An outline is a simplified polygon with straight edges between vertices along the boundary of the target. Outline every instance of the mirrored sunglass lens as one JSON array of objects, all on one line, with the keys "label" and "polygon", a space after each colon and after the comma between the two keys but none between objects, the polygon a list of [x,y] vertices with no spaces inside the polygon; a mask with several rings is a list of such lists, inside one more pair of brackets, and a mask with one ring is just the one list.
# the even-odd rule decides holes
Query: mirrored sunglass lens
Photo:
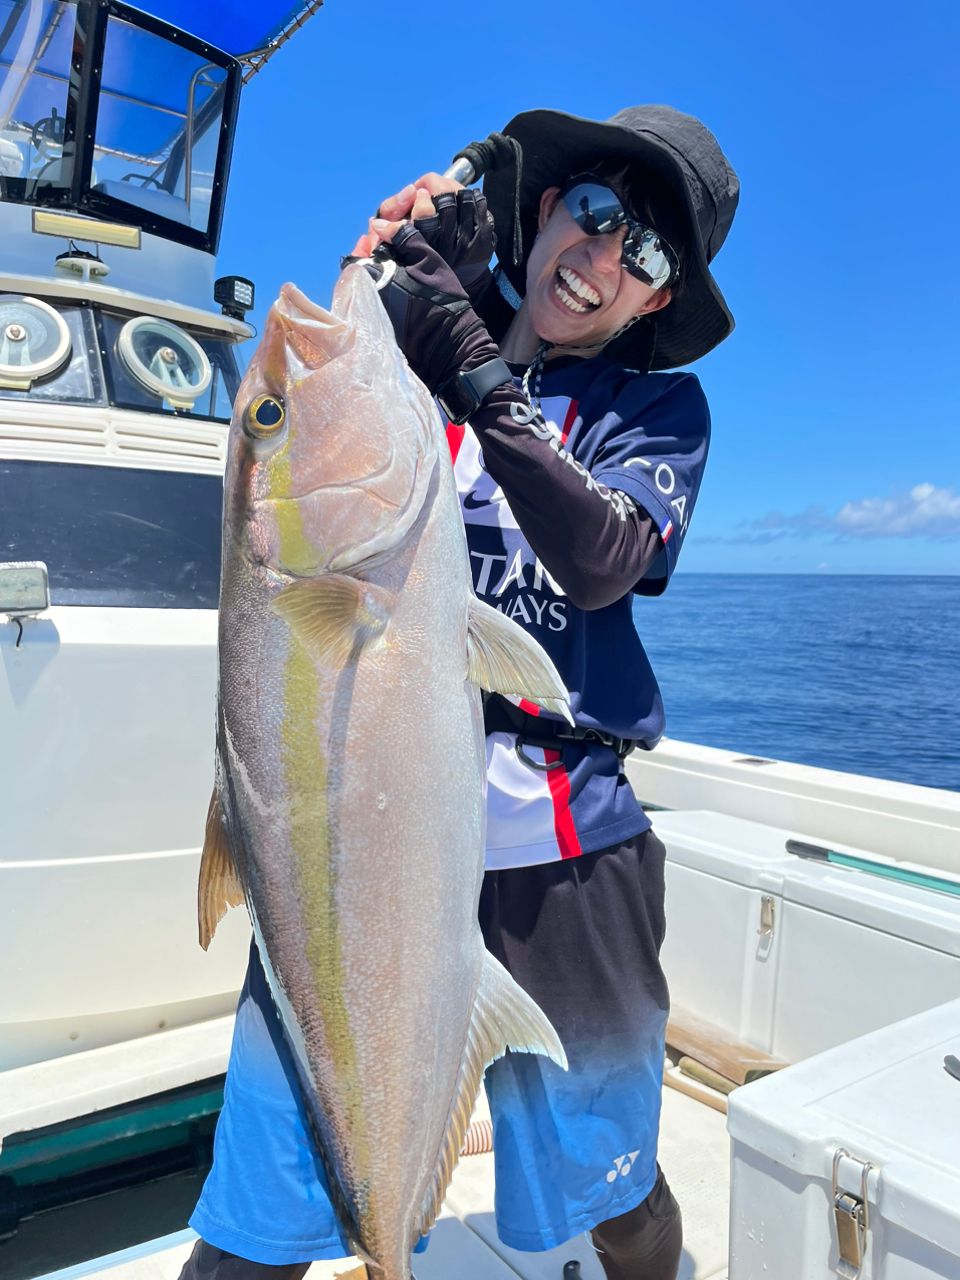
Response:
[{"label": "mirrored sunglass lens", "polygon": [[578,184],[565,193],[563,200],[568,211],[581,228],[589,235],[605,234],[614,230],[625,222],[625,215],[619,200],[613,191],[603,186],[592,184]]},{"label": "mirrored sunglass lens", "polygon": [[638,228],[626,240],[623,249],[623,258],[632,274],[643,281],[658,288],[670,278],[672,267],[668,254],[663,250],[659,237],[647,228]]}]

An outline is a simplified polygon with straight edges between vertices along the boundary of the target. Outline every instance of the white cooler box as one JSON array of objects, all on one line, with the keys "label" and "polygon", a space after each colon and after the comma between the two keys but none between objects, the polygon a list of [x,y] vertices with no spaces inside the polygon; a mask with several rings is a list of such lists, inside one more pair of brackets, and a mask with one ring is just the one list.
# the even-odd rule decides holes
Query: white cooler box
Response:
[{"label": "white cooler box", "polygon": [[667,933],[662,957],[675,1007],[710,1020],[734,1037],[793,1063],[960,996],[960,898],[861,872],[805,860],[786,851],[787,838],[807,839],[802,831],[781,829],[709,811],[654,812],[654,829],[667,846]]},{"label": "white cooler box", "polygon": [[838,1047],[734,1092],[729,1099],[728,1127],[732,1140],[732,1184],[729,1280],[829,1280],[836,1275],[863,1280],[956,1280],[960,1277],[960,1083],[943,1066],[945,1054],[960,1055],[960,999]]}]

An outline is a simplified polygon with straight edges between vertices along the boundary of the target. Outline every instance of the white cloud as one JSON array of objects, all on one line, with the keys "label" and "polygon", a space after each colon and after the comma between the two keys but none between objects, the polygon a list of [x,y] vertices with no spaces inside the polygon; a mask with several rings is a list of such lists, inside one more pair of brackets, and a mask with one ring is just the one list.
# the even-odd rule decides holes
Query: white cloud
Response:
[{"label": "white cloud", "polygon": [[836,540],[865,539],[888,537],[903,538],[919,537],[937,540],[960,540],[960,496],[951,489],[923,481],[907,491],[888,497],[869,497],[847,502],[834,514],[819,505],[792,513],[774,511],[742,524],[733,536],[720,540],[733,542],[770,543],[789,537],[833,535]]},{"label": "white cloud", "polygon": [[929,482],[916,485],[907,493],[888,498],[868,498],[845,504],[835,518],[836,531],[854,537],[880,537],[884,536],[948,538],[960,536],[960,496],[947,488],[939,488]]}]

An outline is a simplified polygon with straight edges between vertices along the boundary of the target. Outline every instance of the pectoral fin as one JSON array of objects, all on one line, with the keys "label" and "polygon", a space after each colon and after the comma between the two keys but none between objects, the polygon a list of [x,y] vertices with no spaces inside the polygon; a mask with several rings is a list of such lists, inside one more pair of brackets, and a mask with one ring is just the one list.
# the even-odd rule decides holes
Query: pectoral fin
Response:
[{"label": "pectoral fin", "polygon": [[434,1179],[421,1206],[418,1227],[422,1235],[431,1228],[438,1214],[463,1145],[486,1067],[507,1051],[542,1053],[566,1071],[568,1065],[565,1053],[556,1031],[542,1010],[490,953],[486,952],[453,1106]]},{"label": "pectoral fin", "polygon": [[218,792],[214,789],[207,815],[198,886],[198,907],[199,939],[202,949],[207,950],[217,927],[229,907],[243,904],[245,896],[235,869],[226,834]]},{"label": "pectoral fin", "polygon": [[488,691],[524,697],[550,711],[561,714],[572,724],[567,690],[553,663],[538,643],[512,620],[475,597],[470,598],[468,622],[468,679]]},{"label": "pectoral fin", "polygon": [[324,662],[344,667],[354,648],[381,634],[388,623],[394,599],[386,590],[347,575],[325,574],[318,578],[296,582],[280,591],[272,603],[273,612],[285,620],[301,643]]}]

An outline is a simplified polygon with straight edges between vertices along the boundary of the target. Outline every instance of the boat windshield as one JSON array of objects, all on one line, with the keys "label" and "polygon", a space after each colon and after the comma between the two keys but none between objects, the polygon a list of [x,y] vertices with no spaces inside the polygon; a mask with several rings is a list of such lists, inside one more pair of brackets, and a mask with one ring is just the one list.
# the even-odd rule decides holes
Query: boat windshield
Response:
[{"label": "boat windshield", "polygon": [[63,189],[69,188],[71,175],[69,162],[63,162],[69,69],[76,15],[74,7],[61,3],[28,4],[25,0],[0,0],[0,70],[4,74],[0,86],[0,175],[4,180],[4,196],[14,189],[17,182]]},{"label": "boat windshield", "polygon": [[153,18],[110,0],[0,0],[0,197],[6,200],[67,207],[133,223],[148,231],[211,251],[216,247],[239,83],[239,67],[231,57]]}]

